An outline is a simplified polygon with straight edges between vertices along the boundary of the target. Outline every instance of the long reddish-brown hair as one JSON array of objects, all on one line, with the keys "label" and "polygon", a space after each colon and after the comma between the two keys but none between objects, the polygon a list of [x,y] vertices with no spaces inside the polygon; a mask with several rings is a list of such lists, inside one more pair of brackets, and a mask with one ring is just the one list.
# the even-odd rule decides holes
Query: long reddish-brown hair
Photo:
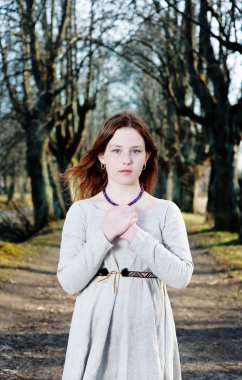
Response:
[{"label": "long reddish-brown hair", "polygon": [[109,141],[117,130],[124,127],[133,127],[143,137],[146,151],[151,153],[146,165],[146,169],[142,171],[139,180],[146,192],[151,193],[156,183],[157,179],[158,165],[157,166],[158,150],[145,124],[136,114],[127,112],[122,112],[114,115],[107,119],[104,123],[94,141],[92,145],[82,157],[78,164],[66,170],[60,177],[64,179],[66,185],[70,185],[71,189],[74,194],[74,201],[93,196],[101,191],[102,187],[107,181],[107,174],[106,170],[102,169],[98,157],[99,154],[104,153],[107,145]]}]

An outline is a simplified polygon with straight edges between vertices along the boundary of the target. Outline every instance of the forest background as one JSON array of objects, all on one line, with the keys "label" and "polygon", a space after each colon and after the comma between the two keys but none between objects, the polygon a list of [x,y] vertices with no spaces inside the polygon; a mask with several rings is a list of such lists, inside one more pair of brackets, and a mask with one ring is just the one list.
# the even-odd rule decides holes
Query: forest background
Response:
[{"label": "forest background", "polygon": [[159,155],[159,177],[154,193],[155,197],[173,200],[182,210],[186,225],[195,268],[191,284],[182,294],[177,289],[168,289],[176,324],[184,380],[242,379],[242,313],[242,128],[241,63],[242,42],[240,2],[236,0],[0,0],[0,300],[0,379],[60,379],[63,368],[74,298],[64,294],[57,281],[56,274],[63,221],[72,201],[72,191],[59,180],[59,174],[76,163],[88,148],[105,119],[114,113],[125,110],[137,113],[146,123],[158,147]]},{"label": "forest background", "polygon": [[58,175],[77,162],[89,146],[104,120],[113,113],[123,110],[135,111],[145,121],[159,148],[159,176],[154,195],[159,198],[172,199],[183,211],[204,213],[211,228],[215,230],[237,232],[238,241],[242,242],[242,188],[241,167],[238,163],[242,128],[241,66],[241,11],[238,1],[204,0],[165,1],[161,0],[136,1],[86,0],[3,0],[0,9],[0,104],[1,140],[0,179],[1,215],[0,232],[2,240],[23,241],[47,225],[51,220],[64,218],[72,199],[70,189],[65,188]]}]

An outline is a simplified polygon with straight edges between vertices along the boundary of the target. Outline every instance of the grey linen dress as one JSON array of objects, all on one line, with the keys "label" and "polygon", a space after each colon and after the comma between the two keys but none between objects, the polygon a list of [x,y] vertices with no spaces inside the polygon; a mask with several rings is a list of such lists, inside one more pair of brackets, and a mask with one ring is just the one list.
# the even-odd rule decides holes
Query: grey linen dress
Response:
[{"label": "grey linen dress", "polygon": [[[63,229],[57,276],[62,287],[69,294],[77,294],[70,330],[62,380],[180,380],[181,376],[179,355],[175,327],[166,285],[176,288],[183,288],[187,286],[192,276],[193,266],[184,220],[178,207],[171,201],[157,199],[149,209],[138,212],[138,230],[131,243],[118,237],[111,244],[100,229],[106,212],[97,208],[89,198],[73,203],[67,214]],[[104,267],[111,271],[120,271],[125,268],[136,271],[151,271],[159,278],[138,278],[112,274],[106,280],[98,282],[105,277],[96,275],[99,269]],[[116,292],[113,291],[116,276]]]}]

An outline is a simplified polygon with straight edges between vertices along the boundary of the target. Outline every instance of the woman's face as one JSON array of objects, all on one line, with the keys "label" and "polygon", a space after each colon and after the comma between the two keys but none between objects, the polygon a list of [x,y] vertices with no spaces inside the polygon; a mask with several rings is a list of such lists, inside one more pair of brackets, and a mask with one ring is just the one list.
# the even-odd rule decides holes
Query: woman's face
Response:
[{"label": "woman's face", "polygon": [[117,130],[113,136],[109,141],[107,145],[104,153],[98,156],[101,163],[105,164],[109,181],[111,179],[114,181],[121,184],[131,184],[136,183],[142,171],[143,167],[150,155],[150,152],[146,152],[144,139],[133,127],[124,127]]}]

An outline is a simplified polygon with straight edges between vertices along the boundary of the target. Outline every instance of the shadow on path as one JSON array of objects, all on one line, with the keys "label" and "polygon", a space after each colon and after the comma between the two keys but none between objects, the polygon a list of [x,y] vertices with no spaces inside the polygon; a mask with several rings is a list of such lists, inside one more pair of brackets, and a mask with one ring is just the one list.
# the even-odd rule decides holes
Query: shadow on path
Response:
[{"label": "shadow on path", "polygon": [[41,274],[48,275],[52,275],[56,276],[56,272],[44,270],[34,268],[25,266],[7,266],[1,267],[0,265],[0,269],[3,270],[10,270],[8,269],[14,270],[18,270],[30,272]]}]

